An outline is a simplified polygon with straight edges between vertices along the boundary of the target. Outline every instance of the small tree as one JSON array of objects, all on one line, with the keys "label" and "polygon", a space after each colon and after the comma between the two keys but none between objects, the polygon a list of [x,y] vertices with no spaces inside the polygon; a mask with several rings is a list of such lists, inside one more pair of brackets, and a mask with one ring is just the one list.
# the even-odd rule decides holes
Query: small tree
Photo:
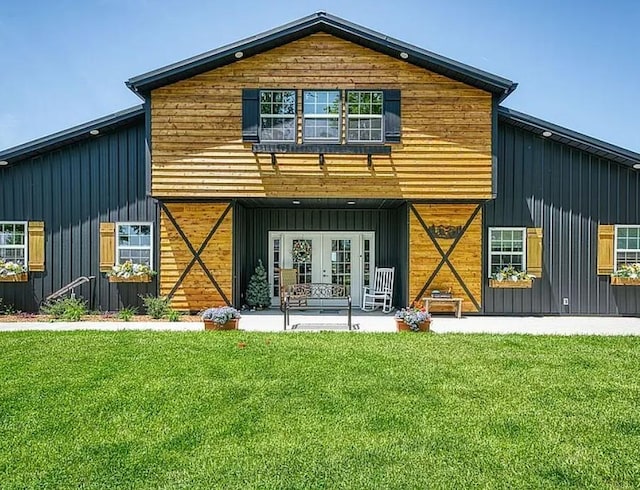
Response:
[{"label": "small tree", "polygon": [[270,306],[271,298],[270,288],[267,277],[267,273],[260,259],[254,273],[251,277],[248,286],[246,294],[248,306],[261,308]]}]

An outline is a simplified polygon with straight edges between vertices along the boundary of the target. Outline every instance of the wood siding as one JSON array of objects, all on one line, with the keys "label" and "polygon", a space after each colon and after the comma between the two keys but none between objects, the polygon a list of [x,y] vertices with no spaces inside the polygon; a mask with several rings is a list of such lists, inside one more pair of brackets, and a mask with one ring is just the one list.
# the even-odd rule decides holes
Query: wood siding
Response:
[{"label": "wood siding", "polygon": [[[409,296],[411,300],[419,300],[434,289],[446,290],[451,287],[454,297],[463,297],[463,312],[480,312],[473,300],[481,307],[482,301],[482,213],[478,212],[462,235],[449,257],[450,265],[446,261],[434,277],[433,274],[442,259],[442,255],[424,228],[423,223],[428,227],[464,227],[473,215],[479,205],[473,204],[413,204],[409,217],[409,267],[410,271]],[[454,243],[455,238],[435,238],[442,251],[446,254]],[[460,277],[462,284],[455,276],[454,269]],[[438,312],[438,306],[434,305],[433,310]],[[433,275],[432,281],[428,282]]]},{"label": "wood siding", "polygon": [[[177,229],[180,229],[196,252],[200,250],[202,245],[214,227],[218,226],[200,256],[205,265],[228,300],[231,300],[232,280],[232,211],[223,216],[228,207],[228,203],[167,203],[160,216],[160,273],[159,286],[161,295],[171,295],[171,304],[173,308],[183,311],[199,311],[209,307],[225,305],[226,301],[209,278],[199,262],[195,262],[182,281],[181,277],[195,256]],[[168,212],[176,223],[177,228],[170,218]]]},{"label": "wood siding", "polygon": [[[318,33],[264,53],[153,91],[151,98],[152,168],[152,195],[160,197],[369,197],[374,187],[376,197],[395,198],[452,198],[483,199],[492,197],[491,134],[491,94],[324,33]],[[277,156],[278,166],[273,168],[270,155],[253,155],[250,143],[242,143],[242,88],[321,89],[401,89],[402,143],[392,145],[392,156],[373,156],[373,169],[368,169],[366,155],[325,155],[325,166],[319,167],[317,155],[290,154]],[[302,143],[301,124],[298,120],[298,143]],[[298,97],[298,113],[301,113],[301,97]]]}]

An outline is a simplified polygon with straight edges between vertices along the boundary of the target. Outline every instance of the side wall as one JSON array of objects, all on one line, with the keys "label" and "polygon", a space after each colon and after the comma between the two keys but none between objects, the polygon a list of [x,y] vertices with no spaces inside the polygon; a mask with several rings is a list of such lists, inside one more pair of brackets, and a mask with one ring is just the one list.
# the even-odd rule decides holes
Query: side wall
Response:
[{"label": "side wall", "polygon": [[360,209],[356,210],[332,209],[297,209],[247,208],[238,204],[235,249],[237,253],[235,288],[237,295],[236,305],[240,306],[244,301],[244,297],[249,280],[259,259],[268,265],[268,232],[277,230],[300,231],[374,231],[376,235],[375,251],[377,266],[396,266],[394,302],[397,307],[406,304],[406,290],[403,286],[408,279],[407,260],[407,209],[405,205],[392,209]]},{"label": "side wall", "polygon": [[126,283],[110,284],[99,270],[99,240],[100,222],[131,221],[154,221],[154,230],[157,236],[157,210],[154,200],[145,196],[144,123],[140,123],[98,136],[7,167],[0,167],[0,221],[45,221],[45,272],[30,272],[28,283],[0,283],[0,296],[4,302],[24,311],[36,311],[43,298],[80,276],[97,276],[91,287],[85,285],[77,289],[75,293],[91,301],[94,307],[103,310],[117,310],[123,305],[140,305],[138,294],[156,291],[156,284]]},{"label": "side wall", "polygon": [[[484,312],[488,314],[581,314],[640,315],[640,287],[611,287],[609,276],[597,276],[598,224],[640,224],[640,173],[632,169],[549,140],[501,121],[499,131],[498,197],[484,207],[484,236],[488,237],[488,228],[494,226],[542,227],[543,237],[542,277],[535,280],[532,289],[492,289],[488,287],[487,270],[487,246],[483,247]],[[563,306],[562,298],[568,298],[569,306]]]}]

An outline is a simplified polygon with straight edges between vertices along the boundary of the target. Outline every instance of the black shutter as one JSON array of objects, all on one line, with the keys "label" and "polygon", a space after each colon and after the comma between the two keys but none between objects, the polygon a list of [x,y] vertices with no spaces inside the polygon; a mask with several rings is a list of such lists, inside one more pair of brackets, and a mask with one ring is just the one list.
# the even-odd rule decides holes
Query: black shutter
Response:
[{"label": "black shutter", "polygon": [[401,95],[400,90],[383,90],[383,102],[385,141],[391,143],[401,143]]},{"label": "black shutter", "polygon": [[246,142],[259,142],[259,119],[260,115],[259,104],[259,89],[243,89],[242,96],[242,139]]}]

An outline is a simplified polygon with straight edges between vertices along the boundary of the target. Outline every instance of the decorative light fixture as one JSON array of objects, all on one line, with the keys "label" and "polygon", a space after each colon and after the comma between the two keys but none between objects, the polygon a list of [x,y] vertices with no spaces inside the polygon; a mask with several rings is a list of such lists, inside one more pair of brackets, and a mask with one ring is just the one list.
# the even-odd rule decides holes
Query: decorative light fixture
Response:
[{"label": "decorative light fixture", "polygon": [[296,205],[300,205],[302,203],[298,200],[294,200],[293,199],[292,204]]},{"label": "decorative light fixture", "polygon": [[401,58],[407,60],[409,56],[408,53],[407,53],[403,51],[404,52],[400,52],[400,56]]},{"label": "decorative light fixture", "polygon": [[347,205],[355,205],[356,203],[356,201],[347,201]]},{"label": "decorative light fixture", "polygon": [[9,162],[5,160],[1,160],[3,161],[0,161],[0,166],[4,166],[8,165]]},{"label": "decorative light fixture", "polygon": [[241,51],[239,51],[234,54],[235,58],[239,59],[243,57],[244,55],[245,54]]},{"label": "decorative light fixture", "polygon": [[90,134],[94,136],[98,135],[101,132],[97,129],[94,129],[90,131]]},{"label": "decorative light fixture", "polygon": [[[636,169],[640,170],[640,163],[637,163],[633,165],[633,168]],[[8,162],[0,162],[0,164],[5,164]]]},{"label": "decorative light fixture", "polygon": [[543,137],[548,137],[552,136],[553,133],[551,131],[545,130],[542,134]]}]

